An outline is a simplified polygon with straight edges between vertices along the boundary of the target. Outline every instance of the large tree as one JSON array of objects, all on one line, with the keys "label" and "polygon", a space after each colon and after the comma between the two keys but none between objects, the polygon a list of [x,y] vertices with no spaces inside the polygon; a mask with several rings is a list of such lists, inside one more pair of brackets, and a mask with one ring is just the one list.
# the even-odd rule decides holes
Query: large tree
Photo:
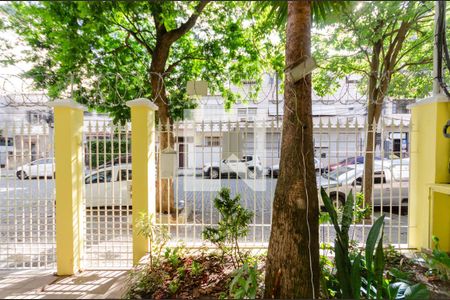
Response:
[{"label": "large tree", "polygon": [[[250,30],[255,18],[248,15],[243,2],[212,2],[203,0],[182,2],[170,1],[142,1],[46,2],[14,3],[10,15],[10,25],[32,48],[27,57],[35,65],[28,73],[38,87],[46,89],[51,97],[58,97],[69,91],[74,99],[94,109],[111,113],[116,122],[129,119],[129,110],[124,103],[128,100],[140,97],[148,97],[158,105],[158,121],[162,128],[159,140],[160,149],[175,145],[171,127],[175,119],[182,117],[184,109],[195,107],[195,102],[186,95],[186,84],[188,80],[203,79],[208,81],[211,93],[221,92],[229,103],[237,98],[227,90],[227,82],[239,83],[240,79],[252,79],[260,77],[261,65],[259,43],[265,39],[256,39]],[[157,202],[157,211],[174,211],[172,180],[161,180],[160,193],[163,199]]]},{"label": "large tree", "polygon": [[[292,81],[286,78],[284,85],[284,110],[280,165],[280,171],[274,197],[272,223],[266,267],[265,284],[265,298],[319,298],[319,244],[318,219],[319,213],[316,180],[314,168],[314,158],[311,89],[311,76],[308,75],[297,81]],[[348,3],[309,1],[290,1],[260,4],[260,9],[266,9],[270,11],[269,17],[276,17],[276,24],[282,29],[286,27],[285,66],[288,70],[306,57],[311,57],[311,22],[313,15],[317,21],[323,22],[325,17],[329,17],[329,21],[338,13],[346,7]]]},{"label": "large tree", "polygon": [[340,78],[350,75],[359,75],[362,79],[359,84],[359,89],[367,95],[367,123],[365,155],[364,181],[363,186],[366,204],[371,205],[372,198],[373,164],[377,129],[385,102],[388,97],[395,99],[407,99],[423,97],[430,92],[432,86],[431,77],[433,17],[433,2],[405,1],[373,1],[369,2],[360,2],[353,10],[343,13],[338,23],[327,28],[313,38],[313,45],[321,70],[315,74],[316,91],[320,95],[331,93],[336,89]]},{"label": "large tree", "polygon": [[[265,288],[265,298],[310,298],[319,294],[319,255],[318,204],[313,155],[311,81],[310,75],[296,82],[285,80],[283,128],[280,164],[280,173],[276,187],[273,208],[272,226],[266,267]],[[310,57],[311,5],[310,1],[293,1],[288,3],[288,12],[286,32],[286,40],[285,63],[287,67],[292,66],[303,57]]]}]

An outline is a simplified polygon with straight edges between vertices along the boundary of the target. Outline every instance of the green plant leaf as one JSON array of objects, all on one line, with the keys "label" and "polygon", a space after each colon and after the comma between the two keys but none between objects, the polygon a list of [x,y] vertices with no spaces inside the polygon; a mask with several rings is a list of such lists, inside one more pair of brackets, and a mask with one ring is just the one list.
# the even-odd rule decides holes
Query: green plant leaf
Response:
[{"label": "green plant leaf", "polygon": [[365,256],[366,262],[366,266],[369,271],[373,271],[372,261],[373,263],[374,250],[379,236],[381,231],[384,224],[384,215],[382,215],[375,221],[369,232],[366,242]]},{"label": "green plant leaf", "polygon": [[341,231],[339,226],[337,213],[335,208],[333,205],[331,200],[323,187],[321,187],[321,196],[326,210],[329,214],[331,220],[338,235]]},{"label": "green plant leaf", "polygon": [[361,281],[361,270],[360,266],[361,260],[361,253],[359,253],[356,257],[353,262],[351,273],[351,279],[352,287],[353,299],[360,299]]},{"label": "green plant leaf", "polygon": [[343,249],[342,244],[336,241],[335,250],[335,256],[337,272],[337,276],[340,286],[342,293],[343,298],[347,299],[352,298],[352,288],[350,278],[350,271],[351,265],[350,261],[348,257],[348,249]]},{"label": "green plant leaf", "polygon": [[409,287],[406,289],[404,294],[405,300],[422,299],[429,299],[429,292],[425,285],[420,283]]},{"label": "green plant leaf", "polygon": [[382,293],[383,289],[383,273],[385,265],[383,247],[383,231],[382,231],[375,254],[374,267],[374,276],[376,283],[377,295],[377,299],[382,299],[383,297]]},{"label": "green plant leaf", "polygon": [[342,222],[341,221],[342,226],[341,227],[342,237],[345,238],[344,242],[347,246],[348,244],[348,235],[349,229],[353,219],[353,204],[354,202],[353,195],[352,191],[350,191],[343,209]]}]

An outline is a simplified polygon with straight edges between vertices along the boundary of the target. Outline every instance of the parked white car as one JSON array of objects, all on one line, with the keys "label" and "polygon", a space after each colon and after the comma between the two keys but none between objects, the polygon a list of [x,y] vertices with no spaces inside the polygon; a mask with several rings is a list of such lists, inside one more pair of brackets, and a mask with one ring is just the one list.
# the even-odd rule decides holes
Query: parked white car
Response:
[{"label": "parked white car", "polygon": [[121,165],[115,165],[97,170],[85,177],[85,191],[86,207],[96,207],[119,206],[132,206],[131,197],[131,187],[132,171],[131,164],[123,164]]},{"label": "parked white car", "polygon": [[[409,164],[400,164],[394,163],[384,167],[380,164],[374,164],[373,189],[373,206],[407,206],[409,191]],[[364,165],[351,165],[337,168],[336,170],[318,177],[317,183],[319,188],[323,186],[332,199],[337,199],[341,204],[345,203],[346,198],[351,190],[354,193],[362,191]]]},{"label": "parked white car", "polygon": [[46,177],[55,178],[55,162],[54,158],[42,158],[21,166],[16,169],[16,176],[20,179],[28,179],[40,177]]},{"label": "parked white car", "polygon": [[245,155],[240,159],[233,155],[231,157],[220,162],[215,162],[211,164],[206,164],[203,168],[203,175],[212,179],[217,179],[220,177],[227,177],[231,175],[246,179],[246,178],[251,179],[255,178],[263,174],[263,168],[259,157],[251,155]]}]

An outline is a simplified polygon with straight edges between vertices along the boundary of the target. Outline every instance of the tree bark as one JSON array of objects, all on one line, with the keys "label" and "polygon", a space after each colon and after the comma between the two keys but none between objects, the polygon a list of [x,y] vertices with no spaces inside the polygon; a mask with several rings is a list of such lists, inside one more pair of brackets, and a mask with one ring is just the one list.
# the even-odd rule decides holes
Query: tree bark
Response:
[{"label": "tree bark", "polygon": [[[150,77],[152,89],[152,96],[155,102],[158,106],[158,110],[157,114],[159,121],[159,128],[163,129],[159,133],[159,150],[158,161],[162,151],[168,147],[174,148],[174,139],[172,127],[173,123],[171,116],[170,118],[169,106],[164,83],[162,75],[165,71],[165,67],[169,53],[171,44],[161,36],[158,38],[154,53],[153,54],[150,70]],[[157,162],[158,168],[157,172],[156,191],[156,213],[174,213],[176,210],[176,206],[174,200],[174,196],[173,179],[164,179],[160,178],[160,167]]]},{"label": "tree bark", "polygon": [[372,182],[373,178],[373,167],[375,147],[376,145],[375,141],[377,130],[377,125],[379,121],[381,114],[382,100],[372,100],[375,102],[381,101],[381,104],[373,103],[369,105],[368,110],[367,130],[366,137],[366,145],[364,163],[364,186],[363,184],[364,192],[364,201],[366,206],[372,206],[372,196],[373,186]]},{"label": "tree bark", "polygon": [[[319,298],[319,267],[318,196],[314,166],[314,154],[312,124],[311,79],[309,75],[296,82],[285,81],[285,101],[280,166],[280,172],[276,188],[273,207],[272,227],[267,258],[265,282],[265,298]],[[286,46],[286,66],[290,66],[304,56],[310,56],[310,41],[311,17],[310,1],[290,1],[288,5],[287,39]]]}]

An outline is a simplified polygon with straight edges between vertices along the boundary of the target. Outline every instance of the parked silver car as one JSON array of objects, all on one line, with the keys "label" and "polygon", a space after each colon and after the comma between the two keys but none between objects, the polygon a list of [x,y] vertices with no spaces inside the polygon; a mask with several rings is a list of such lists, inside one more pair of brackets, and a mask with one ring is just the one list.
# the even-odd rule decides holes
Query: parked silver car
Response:
[{"label": "parked silver car", "polygon": [[[374,164],[373,181],[373,206],[407,206],[409,190],[409,164],[404,164],[395,162],[393,163],[387,163],[386,165],[378,163]],[[318,178],[317,182],[318,188],[323,187],[329,194],[331,198],[337,201],[341,204],[345,203],[346,198],[351,191],[354,193],[362,191],[364,169],[364,165],[352,165],[340,167],[333,171]]]},{"label": "parked silver car", "polygon": [[85,176],[85,191],[86,207],[125,206],[131,206],[131,191],[132,169],[131,164],[122,164],[99,169]]}]

